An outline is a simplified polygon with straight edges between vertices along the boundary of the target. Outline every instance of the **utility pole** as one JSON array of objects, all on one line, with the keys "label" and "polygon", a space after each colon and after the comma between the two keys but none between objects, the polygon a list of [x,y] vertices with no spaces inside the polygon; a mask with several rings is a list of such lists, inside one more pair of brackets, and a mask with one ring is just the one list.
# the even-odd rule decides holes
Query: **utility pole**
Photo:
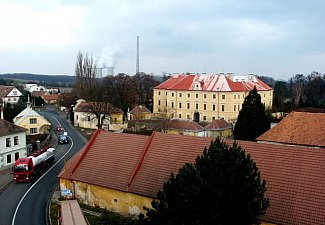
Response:
[{"label": "utility pole", "polygon": [[136,65],[136,74],[139,74],[139,36],[137,36],[137,50]]}]

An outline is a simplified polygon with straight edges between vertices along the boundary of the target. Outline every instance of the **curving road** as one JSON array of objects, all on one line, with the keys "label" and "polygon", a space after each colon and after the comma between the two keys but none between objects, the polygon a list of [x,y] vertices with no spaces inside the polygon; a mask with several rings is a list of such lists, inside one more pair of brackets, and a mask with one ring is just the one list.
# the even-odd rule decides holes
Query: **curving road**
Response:
[{"label": "curving road", "polygon": [[44,115],[51,123],[55,128],[60,123],[63,128],[67,131],[70,137],[70,141],[69,144],[63,145],[58,145],[55,152],[55,161],[51,168],[50,168],[37,180],[31,183],[16,183],[12,182],[0,195],[0,225],[46,225],[48,222],[48,215],[47,208],[48,202],[53,190],[58,186],[58,180],[57,176],[63,167],[66,160],[67,160],[83,147],[86,141],[68,122],[57,113],[55,109],[51,109],[44,111]]}]

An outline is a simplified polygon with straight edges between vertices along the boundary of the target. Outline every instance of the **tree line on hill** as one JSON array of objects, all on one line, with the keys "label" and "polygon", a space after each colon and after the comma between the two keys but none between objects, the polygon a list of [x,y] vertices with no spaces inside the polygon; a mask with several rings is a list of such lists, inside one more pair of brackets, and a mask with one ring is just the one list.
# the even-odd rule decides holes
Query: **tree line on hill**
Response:
[{"label": "tree line on hill", "polygon": [[50,87],[71,87],[74,85],[75,81],[75,76],[63,75],[45,75],[26,73],[7,73],[3,74],[0,74],[0,82],[4,82],[5,84],[0,83],[0,84],[5,85],[11,85],[17,83],[16,80],[23,80],[27,82],[30,81],[36,82],[39,85]]},{"label": "tree line on hill", "polygon": [[279,80],[275,81],[273,78],[267,77],[258,77],[267,84],[274,89],[273,108],[272,110],[275,112],[289,112],[295,109],[300,108],[308,107],[325,108],[325,75],[314,71],[306,76],[302,74],[297,74],[292,77],[287,81]]}]

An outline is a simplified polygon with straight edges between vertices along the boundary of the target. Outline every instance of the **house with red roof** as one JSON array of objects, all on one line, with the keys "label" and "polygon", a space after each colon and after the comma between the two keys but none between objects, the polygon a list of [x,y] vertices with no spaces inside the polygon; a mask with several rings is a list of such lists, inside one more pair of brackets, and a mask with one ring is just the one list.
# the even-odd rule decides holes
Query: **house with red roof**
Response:
[{"label": "house with red roof", "polygon": [[283,119],[275,126],[271,129],[266,132],[256,139],[257,141],[264,142],[275,143],[277,144],[296,145],[325,148],[325,113],[321,111],[312,112],[296,111],[292,112]]},{"label": "house with red roof", "polygon": [[166,114],[170,118],[193,120],[197,122],[202,121],[211,121],[223,118],[228,122],[235,122],[237,118],[244,99],[255,86],[266,108],[271,108],[273,100],[273,89],[264,83],[252,74],[245,76],[235,76],[231,73],[225,74],[211,74],[213,75],[201,74],[190,75],[184,74],[175,74],[167,80],[154,88],[153,99],[153,112],[156,113]]},{"label": "house with red roof", "polygon": [[97,117],[93,111],[97,111],[101,113],[101,118],[103,121],[103,128],[109,130],[118,130],[125,129],[126,125],[123,121],[123,111],[109,103],[99,102],[87,102],[82,99],[78,99],[77,103],[73,109],[74,115],[74,125],[79,127],[91,129],[97,129],[98,122]]},{"label": "house with red roof", "polygon": [[[162,190],[163,185],[169,178],[171,173],[176,174],[183,165],[188,162],[194,162],[197,156],[203,153],[204,147],[208,147],[213,139],[207,138],[170,134],[155,132],[150,136],[122,133],[112,133],[101,130],[97,130],[87,145],[71,158],[66,164],[59,175],[60,190],[67,189],[72,192],[72,197],[86,204],[99,207],[129,215],[139,215],[140,212],[145,213],[145,209],[151,207],[151,202],[156,196],[158,190]],[[324,190],[325,172],[325,152],[317,149],[302,147],[243,141],[236,142],[252,157],[260,171],[261,177],[266,180],[266,196],[270,201],[270,205],[262,219],[263,224],[310,225],[325,225],[325,194]],[[227,140],[228,145],[232,144],[233,140]]]},{"label": "house with red roof", "polygon": [[223,137],[227,138],[232,137],[232,132],[233,130],[232,125],[227,122],[223,119],[216,119],[211,122],[204,127],[204,136],[207,137],[217,138],[218,137]]},{"label": "house with red roof", "polygon": [[175,134],[179,134],[183,135],[192,136],[204,137],[204,128],[199,124],[193,121],[183,120],[174,119],[170,120],[165,122],[167,122],[166,127],[166,133]]}]

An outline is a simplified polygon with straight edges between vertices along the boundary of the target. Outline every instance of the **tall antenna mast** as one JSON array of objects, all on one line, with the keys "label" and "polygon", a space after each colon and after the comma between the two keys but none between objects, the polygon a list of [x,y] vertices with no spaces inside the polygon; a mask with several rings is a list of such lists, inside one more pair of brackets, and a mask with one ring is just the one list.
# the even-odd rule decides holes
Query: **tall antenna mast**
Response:
[{"label": "tall antenna mast", "polygon": [[136,66],[136,74],[139,74],[139,36],[137,36],[137,51]]}]

